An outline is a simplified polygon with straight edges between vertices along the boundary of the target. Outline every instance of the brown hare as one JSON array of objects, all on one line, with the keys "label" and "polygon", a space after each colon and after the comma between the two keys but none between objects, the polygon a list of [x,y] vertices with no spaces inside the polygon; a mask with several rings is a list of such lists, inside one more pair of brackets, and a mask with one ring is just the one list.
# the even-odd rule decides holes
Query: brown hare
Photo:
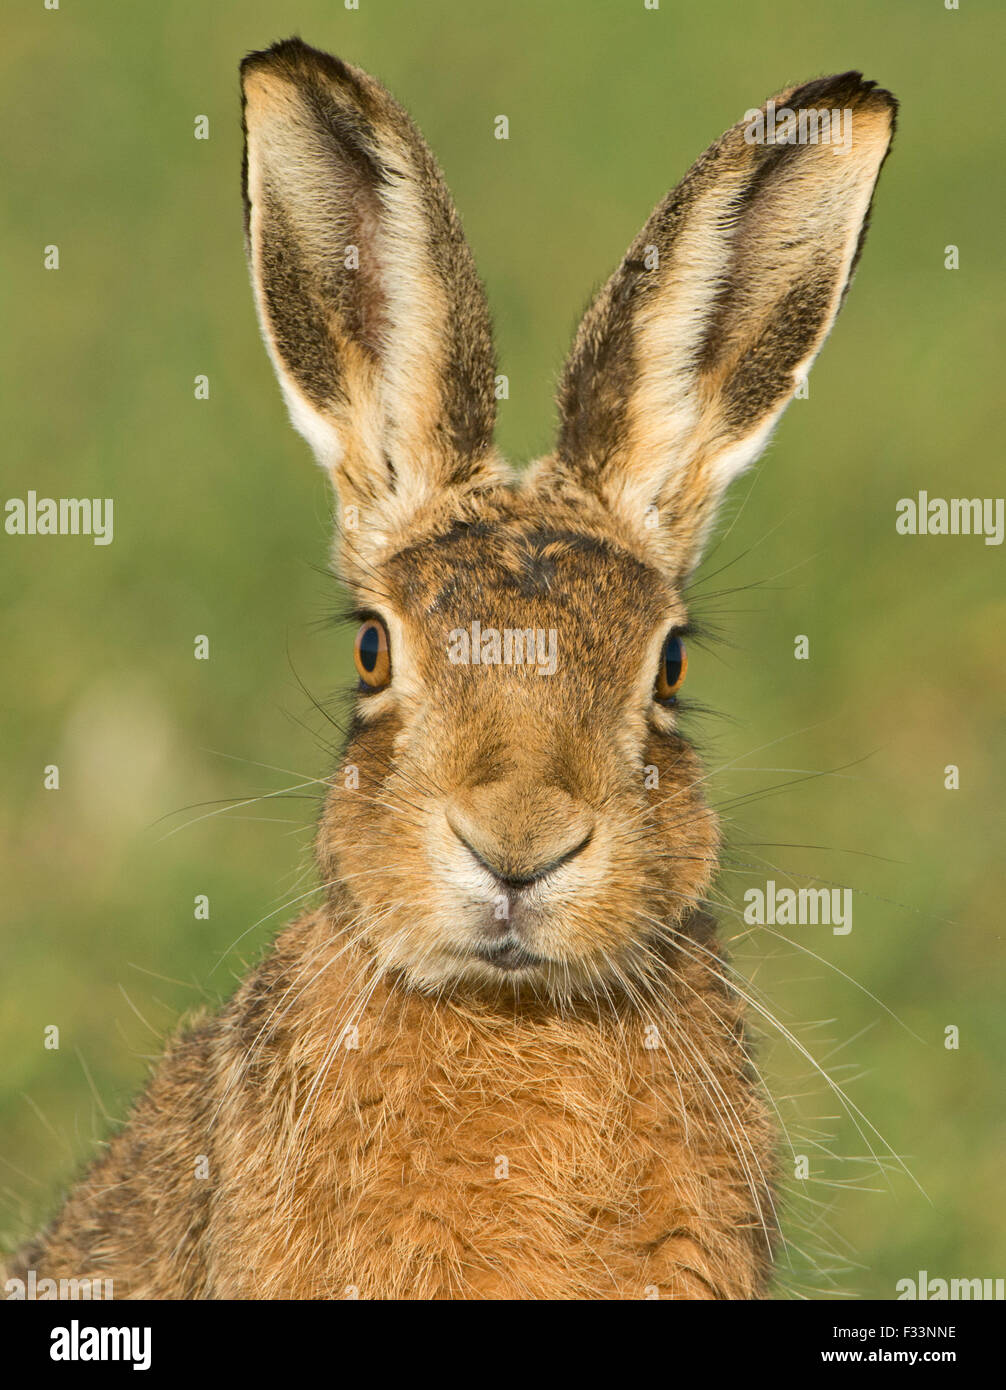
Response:
[{"label": "brown hare", "polygon": [[[676,722],[688,619],[682,596],[727,485],[756,459],[831,328],[861,251],[875,184],[893,134],[895,99],[852,72],[793,87],[722,135],[659,206],[586,312],[561,379],[556,450],[516,476],[493,449],[495,368],[485,296],[437,164],[407,115],[369,75],[292,39],[243,62],[247,244],[260,322],[291,416],[335,484],[339,570],[357,605],[359,691],[342,767],[330,778],[317,841],[325,905],[289,925],[225,1007],[176,1036],[125,1124],[40,1238],[16,1254],[9,1274],[111,1278],[118,1298],[753,1298],[767,1293],[775,1234],[775,1129],[749,1059],[742,1002],[729,983],[706,902],[717,866],[718,823],[703,799],[703,770]],[[827,140],[819,112],[845,113],[846,147]]]}]

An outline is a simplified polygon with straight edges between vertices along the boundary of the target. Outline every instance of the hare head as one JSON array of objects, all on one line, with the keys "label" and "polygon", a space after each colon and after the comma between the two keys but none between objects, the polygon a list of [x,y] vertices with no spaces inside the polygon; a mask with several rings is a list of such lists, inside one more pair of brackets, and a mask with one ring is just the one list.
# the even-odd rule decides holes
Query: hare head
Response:
[{"label": "hare head", "polygon": [[[688,612],[682,595],[728,484],[758,457],[831,328],[861,250],[875,183],[893,134],[895,99],[852,72],[781,93],[772,112],[792,116],[789,133],[764,136],[765,109],[725,132],[658,207],[585,314],[561,379],[556,450],[516,476],[494,451],[495,368],[486,300],[439,169],[410,119],[379,84],[359,70],[292,39],[244,61],[246,235],[260,323],[293,421],[332,478],[338,507],[338,567],[358,609],[358,693],[343,768],[332,780],[318,841],[334,915],[382,967],[424,991],[464,986],[562,999],[655,985],[676,942],[695,932],[716,865],[718,834],[697,759],[678,727],[677,695],[685,676]],[[804,114],[844,112],[852,132],[844,147],[800,136]]]}]

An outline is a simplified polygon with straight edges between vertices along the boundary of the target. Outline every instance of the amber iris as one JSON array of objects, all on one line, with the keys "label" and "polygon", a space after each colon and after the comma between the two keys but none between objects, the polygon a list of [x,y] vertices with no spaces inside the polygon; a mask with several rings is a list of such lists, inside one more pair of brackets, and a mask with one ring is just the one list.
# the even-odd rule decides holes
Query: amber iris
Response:
[{"label": "amber iris", "polygon": [[687,657],[684,644],[680,636],[673,633],[666,638],[661,653],[655,689],[656,698],[661,701],[672,701],[683,684],[687,669]]},{"label": "amber iris", "polygon": [[354,652],[355,664],[362,683],[367,689],[376,690],[388,685],[391,675],[390,652],[387,631],[379,620],[369,619],[360,626],[356,636]]}]

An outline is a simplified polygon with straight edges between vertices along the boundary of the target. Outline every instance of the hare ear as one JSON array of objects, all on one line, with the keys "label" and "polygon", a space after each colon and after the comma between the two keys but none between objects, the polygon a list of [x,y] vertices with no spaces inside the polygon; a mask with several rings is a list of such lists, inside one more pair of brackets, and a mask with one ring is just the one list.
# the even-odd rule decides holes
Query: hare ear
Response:
[{"label": "hare ear", "polygon": [[425,499],[444,487],[477,485],[493,476],[494,362],[486,300],[440,171],[409,117],[379,84],[364,73],[293,38],[245,59],[241,68],[245,136],[244,185],[247,243],[260,324],[294,423],[334,478],[344,531],[359,529],[368,546],[379,549]]},{"label": "hare ear", "polygon": [[682,578],[694,567],[723,492],[731,480],[756,460],[831,328],[861,250],[874,186],[893,134],[896,101],[855,72],[790,89],[748,115],[710,148],[654,212],[620,266],[586,312],[561,381],[560,429],[553,473],[588,488],[657,547],[659,561]]}]

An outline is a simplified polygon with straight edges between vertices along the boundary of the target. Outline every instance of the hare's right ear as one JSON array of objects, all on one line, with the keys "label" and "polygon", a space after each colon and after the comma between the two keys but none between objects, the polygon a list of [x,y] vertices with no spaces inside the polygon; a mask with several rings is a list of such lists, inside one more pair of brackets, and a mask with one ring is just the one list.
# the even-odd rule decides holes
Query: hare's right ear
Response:
[{"label": "hare's right ear", "polygon": [[543,481],[570,481],[592,492],[648,545],[657,562],[681,579],[694,567],[723,492],[731,480],[757,458],[834,322],[862,246],[873,190],[892,137],[896,105],[892,95],[850,72],[793,88],[748,115],[712,146],[654,212],[620,266],[590,306],[577,334],[560,389],[560,430],[555,458],[542,466]]},{"label": "hare's right ear", "polygon": [[443,489],[477,487],[493,479],[494,361],[485,296],[439,169],[410,119],[379,84],[362,72],[295,39],[247,57],[241,67],[245,134],[244,185],[248,250],[260,322],[293,422],[331,474],[338,494],[348,570],[361,551],[379,552],[424,501]]}]

